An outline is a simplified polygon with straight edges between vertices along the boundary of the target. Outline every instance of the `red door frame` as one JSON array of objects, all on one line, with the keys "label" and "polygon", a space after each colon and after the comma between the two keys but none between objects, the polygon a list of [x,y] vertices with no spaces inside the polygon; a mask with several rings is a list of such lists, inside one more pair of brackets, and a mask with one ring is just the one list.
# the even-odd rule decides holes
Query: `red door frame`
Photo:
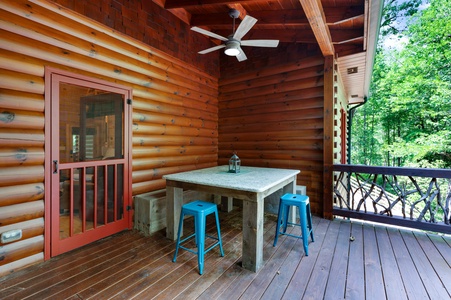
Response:
[{"label": "red door frame", "polygon": [[[45,204],[45,231],[44,236],[45,240],[44,255],[45,260],[51,259],[52,253],[52,235],[58,233],[60,227],[52,226],[52,214],[59,214],[58,209],[59,205],[53,205],[53,203],[59,202],[59,189],[52,190],[52,185],[51,185],[53,169],[52,156],[51,157],[53,146],[59,148],[59,141],[53,141],[51,124],[59,124],[59,115],[52,115],[52,96],[59,92],[59,86],[53,84],[55,80],[64,78],[64,82],[73,84],[88,83],[94,87],[105,88],[124,94],[125,98],[131,105],[125,104],[124,115],[124,201],[125,205],[132,208],[132,135],[131,131],[132,113],[131,103],[132,93],[132,89],[128,87],[106,81],[69,72],[46,66],[45,71],[45,156],[45,190],[44,194]],[[115,233],[124,229],[131,229],[133,211],[132,209],[124,211],[124,220],[125,224],[121,224],[122,228],[116,226],[112,226],[107,230],[103,232],[103,236],[97,236],[93,233],[89,233],[84,237],[87,243],[91,242]],[[64,249],[58,249],[64,252],[72,249],[70,245],[66,245]]]}]

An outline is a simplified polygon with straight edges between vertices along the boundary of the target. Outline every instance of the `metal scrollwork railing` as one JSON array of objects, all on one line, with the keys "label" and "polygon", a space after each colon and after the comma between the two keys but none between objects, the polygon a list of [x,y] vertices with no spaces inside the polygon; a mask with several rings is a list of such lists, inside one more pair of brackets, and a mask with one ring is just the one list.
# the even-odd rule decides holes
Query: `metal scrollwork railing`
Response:
[{"label": "metal scrollwork railing", "polygon": [[451,233],[451,170],[437,169],[404,168],[388,167],[374,167],[355,165],[334,165],[334,205],[333,214],[338,215],[363,219],[441,232]]}]

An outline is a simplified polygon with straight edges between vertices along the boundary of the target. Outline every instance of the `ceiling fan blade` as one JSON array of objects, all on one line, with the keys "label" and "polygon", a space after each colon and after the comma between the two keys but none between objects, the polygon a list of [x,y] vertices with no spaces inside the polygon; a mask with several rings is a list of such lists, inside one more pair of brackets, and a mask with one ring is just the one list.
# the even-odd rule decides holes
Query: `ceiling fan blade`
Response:
[{"label": "ceiling fan blade", "polygon": [[224,44],[216,46],[197,52],[200,54],[204,54],[215,51],[216,50],[226,47],[225,46]]},{"label": "ceiling fan blade", "polygon": [[266,47],[277,47],[279,43],[279,40],[245,40],[240,42],[241,46],[249,46]]},{"label": "ceiling fan blade", "polygon": [[240,41],[243,36],[252,28],[257,21],[258,20],[250,16],[246,15],[238,27],[233,37],[235,39]]},{"label": "ceiling fan blade", "polygon": [[228,41],[228,39],[224,37],[214,33],[198,27],[192,27],[191,30],[195,31],[202,34],[215,38],[224,41]]},{"label": "ceiling fan blade", "polygon": [[239,62],[243,61],[247,59],[247,57],[242,49],[240,47],[239,51],[240,49],[240,53],[236,56]]}]

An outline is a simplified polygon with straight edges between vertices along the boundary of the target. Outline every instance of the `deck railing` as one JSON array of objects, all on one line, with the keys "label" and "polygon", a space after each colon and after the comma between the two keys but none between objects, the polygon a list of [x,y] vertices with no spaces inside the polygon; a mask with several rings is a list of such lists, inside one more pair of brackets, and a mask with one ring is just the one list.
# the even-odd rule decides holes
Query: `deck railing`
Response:
[{"label": "deck railing", "polygon": [[335,215],[372,221],[438,232],[451,233],[451,169],[432,169],[385,167],[377,167],[357,165],[334,165],[334,203],[333,214]]}]

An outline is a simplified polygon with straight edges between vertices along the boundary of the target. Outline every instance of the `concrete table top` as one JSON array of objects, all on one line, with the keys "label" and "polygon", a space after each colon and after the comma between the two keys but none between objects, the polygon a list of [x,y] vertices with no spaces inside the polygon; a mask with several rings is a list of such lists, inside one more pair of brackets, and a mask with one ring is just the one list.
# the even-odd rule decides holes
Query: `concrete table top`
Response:
[{"label": "concrete table top", "polygon": [[266,190],[270,187],[291,177],[300,173],[299,170],[286,169],[268,168],[240,166],[242,167],[239,173],[229,173],[227,164],[223,166],[220,166],[167,175],[163,176],[164,179],[196,184],[209,185],[217,187],[254,192],[262,192]]}]

